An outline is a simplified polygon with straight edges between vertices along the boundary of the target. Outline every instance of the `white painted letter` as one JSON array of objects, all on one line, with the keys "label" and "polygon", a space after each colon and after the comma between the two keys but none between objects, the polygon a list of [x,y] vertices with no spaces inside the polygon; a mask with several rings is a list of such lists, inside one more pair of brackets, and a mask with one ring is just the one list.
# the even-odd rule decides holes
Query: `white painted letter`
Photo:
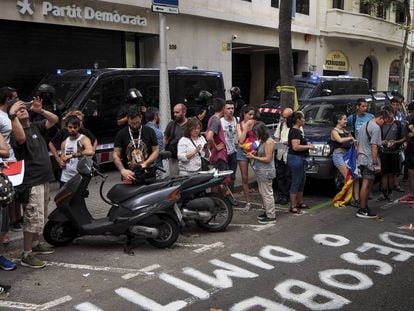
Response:
[{"label": "white painted letter", "polygon": [[[296,301],[302,304],[308,308],[312,310],[333,310],[342,308],[345,305],[351,302],[347,299],[334,293],[313,285],[299,280],[292,279],[288,279],[276,286],[274,289],[282,298],[291,300]],[[318,296],[322,296],[326,302],[322,303],[315,301]],[[302,293],[298,293],[298,288],[302,289]],[[292,288],[296,288],[295,292],[290,291]]]},{"label": "white painted letter", "polygon": [[162,280],[177,288],[182,290],[202,300],[210,298],[210,294],[206,291],[199,287],[170,275],[165,273],[163,273],[158,277]]},{"label": "white painted letter", "polygon": [[[369,288],[373,285],[373,281],[365,274],[354,270],[346,269],[330,269],[319,272],[319,277],[321,281],[330,286],[335,287],[342,289],[349,290],[364,290]],[[338,275],[344,275],[351,276],[359,280],[359,283],[353,284],[340,282],[334,278]]]},{"label": "white painted letter", "polygon": [[44,1],[42,7],[42,14],[44,15],[48,15],[48,12],[52,11],[53,6],[52,5],[50,2]]},{"label": "white painted letter", "polygon": [[234,265],[224,262],[216,259],[208,261],[212,264],[226,269],[228,270],[220,269],[212,271],[216,277],[212,277],[197,270],[188,267],[183,269],[183,273],[191,276],[203,282],[219,288],[229,288],[233,286],[232,279],[229,277],[246,278],[254,278],[259,275],[238,267]]},{"label": "white painted letter", "polygon": [[240,260],[248,263],[254,266],[264,269],[269,270],[274,269],[274,266],[273,266],[262,261],[260,258],[247,255],[239,253],[234,253],[236,254],[231,254],[231,256]]},{"label": "white painted letter", "polygon": [[344,246],[350,243],[350,240],[344,237],[339,235],[327,234],[315,234],[313,238],[315,242],[325,246],[339,247]]},{"label": "white painted letter", "polygon": [[254,307],[262,307],[261,310],[268,311],[294,311],[294,309],[292,309],[276,302],[260,297],[256,296],[255,297],[249,298],[242,301],[234,305],[230,308],[230,311],[246,311],[251,309]]},{"label": "white painted letter", "polygon": [[84,303],[79,304],[73,307],[77,310],[80,311],[103,311],[103,310],[93,304],[88,302],[84,302]]},{"label": "white painted letter", "polygon": [[365,252],[370,249],[373,248],[377,249],[377,253],[383,254],[384,255],[388,255],[393,252],[399,254],[391,258],[395,261],[399,261],[402,262],[407,260],[414,255],[413,253],[406,251],[381,245],[365,242],[363,245],[356,249],[357,251],[361,252]]},{"label": "white painted letter", "polygon": [[115,290],[116,293],[123,298],[141,307],[146,310],[153,311],[175,311],[180,310],[188,305],[185,301],[179,300],[170,303],[164,306],[132,290],[122,287]]},{"label": "white painted letter", "polygon": [[[279,246],[273,246],[269,245],[267,246],[266,246],[261,249],[259,254],[263,257],[270,260],[275,261],[290,263],[298,263],[303,261],[308,257],[304,255]],[[271,253],[273,252],[277,252],[285,254],[289,256],[278,256]]]},{"label": "white painted letter", "polygon": [[357,254],[352,252],[348,252],[341,255],[340,258],[341,258],[350,263],[362,266],[369,265],[375,266],[379,267],[374,272],[379,274],[386,275],[390,274],[393,271],[392,266],[385,262],[379,260],[371,259],[366,260],[362,259],[359,258]]},{"label": "white painted letter", "polygon": [[[396,247],[409,248],[414,248],[414,237],[406,235],[394,233],[392,232],[386,232],[379,235],[380,239],[384,242],[392,245]],[[390,236],[396,237],[402,239],[409,240],[413,242],[412,244],[400,243],[396,243],[398,242],[391,241]]]}]

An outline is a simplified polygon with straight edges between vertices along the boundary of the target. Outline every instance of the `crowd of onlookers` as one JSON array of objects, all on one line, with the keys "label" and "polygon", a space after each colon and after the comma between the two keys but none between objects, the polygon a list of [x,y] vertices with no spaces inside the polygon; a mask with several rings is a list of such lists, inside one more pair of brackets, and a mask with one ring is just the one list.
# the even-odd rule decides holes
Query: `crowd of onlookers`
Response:
[{"label": "crowd of onlookers", "polygon": [[[251,190],[249,186],[249,165],[253,168],[262,200],[264,212],[256,217],[260,223],[272,223],[276,221],[275,204],[290,204],[290,213],[301,214],[303,209],[308,208],[303,196],[309,151],[317,148],[308,142],[304,133],[305,115],[301,112],[287,108],[283,110],[276,130],[269,130],[264,123],[254,119],[255,108],[247,105],[241,100],[239,88],[232,88],[232,100],[213,98],[210,107],[198,107],[194,117],[187,117],[187,106],[181,103],[173,106],[173,118],[168,124],[164,132],[159,128],[160,118],[158,109],[154,107],[145,108],[140,92],[134,88],[128,91],[127,102],[120,110],[116,121],[120,128],[114,140],[113,160],[125,183],[132,183],[135,179],[134,170],[139,166],[145,170],[154,163],[158,166],[163,166],[160,153],[167,149],[171,154],[169,165],[169,175],[187,175],[212,168],[234,171],[225,183],[234,191],[235,173],[240,170],[244,200],[243,211],[251,209]],[[62,186],[77,173],[76,168],[80,156],[93,157],[98,143],[96,137],[84,127],[82,111],[71,111],[62,116],[53,100],[53,89],[46,87],[29,103],[21,102],[15,89],[8,87],[0,88],[0,163],[3,168],[23,159],[25,171],[22,183],[14,187],[14,200],[5,199],[0,192],[0,243],[8,243],[7,230],[23,231],[23,249],[21,265],[33,268],[42,268],[46,263],[36,255],[53,253],[53,248],[39,240],[48,213],[49,183],[57,178]],[[353,184],[353,197],[350,204],[358,208],[357,216],[364,218],[376,217],[367,206],[369,194],[376,174],[381,173],[381,189],[383,196],[378,200],[390,200],[391,191],[401,191],[397,177],[401,172],[401,164],[405,163],[411,193],[401,201],[414,203],[414,120],[411,116],[414,111],[414,104],[409,105],[407,118],[400,112],[401,98],[393,98],[390,104],[375,115],[367,113],[367,102],[363,99],[357,100],[355,114],[348,116],[342,113],[336,116],[337,123],[331,134],[332,160],[345,179],[349,170],[343,157],[352,146],[356,147],[359,173]],[[16,263],[0,255],[0,268],[7,270],[16,269]],[[59,168],[61,172],[58,176],[53,173],[52,164]],[[9,290],[8,285],[0,285],[0,292]],[[405,161],[400,157],[405,154]],[[163,177],[158,173],[156,178]],[[8,180],[2,175],[2,180]]]}]

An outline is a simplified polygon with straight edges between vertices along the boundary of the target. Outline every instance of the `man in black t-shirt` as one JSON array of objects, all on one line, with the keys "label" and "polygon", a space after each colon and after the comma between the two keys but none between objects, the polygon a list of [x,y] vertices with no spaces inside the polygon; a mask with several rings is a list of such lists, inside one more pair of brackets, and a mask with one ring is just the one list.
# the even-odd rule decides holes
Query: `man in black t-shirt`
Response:
[{"label": "man in black t-shirt", "polygon": [[47,130],[53,127],[58,121],[58,117],[53,113],[42,108],[42,100],[38,97],[33,100],[29,111],[39,114],[45,117],[43,121],[31,123],[29,118],[29,114],[24,102],[19,101],[12,105],[9,111],[9,116],[12,122],[13,146],[17,159],[25,161],[25,170],[23,182],[21,186],[26,194],[26,198],[19,201],[23,204],[24,216],[23,232],[24,250],[22,257],[21,264],[28,267],[35,268],[43,268],[47,264],[33,254],[48,254],[53,253],[53,249],[44,243],[39,243],[39,235],[43,230],[45,217],[48,215],[47,209],[49,200],[49,182],[54,180],[52,169],[47,146],[44,136]]},{"label": "man in black t-shirt", "polygon": [[142,112],[135,107],[131,107],[127,113],[127,119],[128,125],[119,131],[116,136],[114,144],[113,158],[116,166],[125,181],[131,182],[135,179],[133,171],[139,164],[144,169],[150,166],[153,162],[157,160],[160,151],[158,145],[156,135],[153,129],[147,127],[142,124]]}]

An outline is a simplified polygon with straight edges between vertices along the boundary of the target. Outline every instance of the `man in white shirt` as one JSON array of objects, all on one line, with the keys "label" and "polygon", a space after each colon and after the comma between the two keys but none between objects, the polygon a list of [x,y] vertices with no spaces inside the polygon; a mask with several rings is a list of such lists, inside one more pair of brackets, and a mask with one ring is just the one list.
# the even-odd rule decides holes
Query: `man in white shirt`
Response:
[{"label": "man in white shirt", "polygon": [[287,165],[287,157],[288,147],[287,143],[288,141],[289,129],[286,122],[287,118],[293,114],[293,110],[290,108],[285,108],[282,113],[279,123],[274,134],[276,142],[283,144],[277,144],[276,157],[276,176],[275,181],[276,179],[277,190],[278,196],[275,202],[279,204],[286,205],[289,201],[289,192],[291,181],[291,175],[289,167]]},{"label": "man in white shirt", "polygon": [[227,158],[228,168],[234,172],[231,176],[231,182],[229,186],[232,191],[234,191],[234,186],[235,178],[237,167],[237,157],[236,159],[237,152],[237,148],[238,140],[236,127],[237,123],[236,117],[235,119],[234,114],[234,103],[231,101],[227,101],[224,107],[223,116],[220,120],[223,130],[224,130],[225,140],[227,151]]}]

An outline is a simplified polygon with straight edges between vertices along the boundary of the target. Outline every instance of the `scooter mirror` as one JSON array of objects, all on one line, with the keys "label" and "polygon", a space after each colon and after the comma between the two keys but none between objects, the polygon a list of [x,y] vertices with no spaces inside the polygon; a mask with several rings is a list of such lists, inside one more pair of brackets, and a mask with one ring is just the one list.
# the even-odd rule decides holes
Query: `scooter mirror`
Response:
[{"label": "scooter mirror", "polygon": [[170,151],[164,151],[160,153],[160,158],[163,160],[171,158],[171,154],[172,155]]}]

